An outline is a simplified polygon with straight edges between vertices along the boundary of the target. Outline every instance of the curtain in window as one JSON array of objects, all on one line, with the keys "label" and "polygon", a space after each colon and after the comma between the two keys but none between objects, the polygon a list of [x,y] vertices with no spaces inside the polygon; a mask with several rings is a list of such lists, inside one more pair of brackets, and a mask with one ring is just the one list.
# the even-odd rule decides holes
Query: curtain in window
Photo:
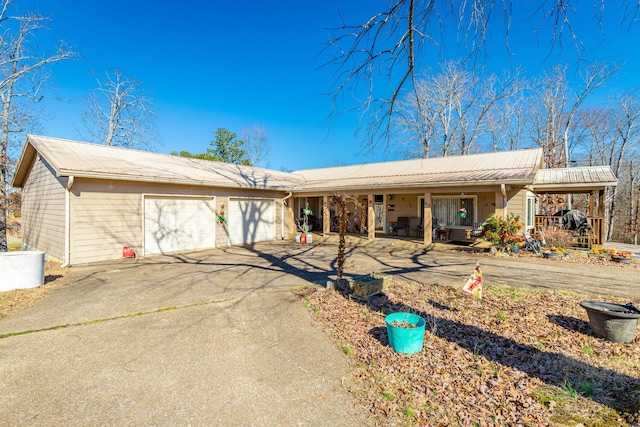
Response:
[{"label": "curtain in window", "polygon": [[[448,226],[473,226],[474,222],[474,215],[475,207],[474,205],[475,199],[471,198],[434,198],[433,205],[434,226],[442,223]],[[463,206],[466,210],[467,214],[465,218],[460,218],[458,213]]]}]

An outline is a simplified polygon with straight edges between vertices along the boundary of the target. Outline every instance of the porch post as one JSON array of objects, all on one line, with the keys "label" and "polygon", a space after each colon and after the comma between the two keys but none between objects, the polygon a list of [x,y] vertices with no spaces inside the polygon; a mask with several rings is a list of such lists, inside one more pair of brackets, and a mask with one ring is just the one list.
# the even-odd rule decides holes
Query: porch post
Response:
[{"label": "porch post", "polygon": [[289,240],[295,233],[295,228],[294,209],[293,204],[294,206],[294,198],[290,198],[285,208],[287,237]]},{"label": "porch post", "polygon": [[432,200],[431,193],[427,192],[424,195],[423,225],[423,236],[425,245],[430,245],[433,243],[432,238],[432,230],[433,226],[432,219]]},{"label": "porch post", "polygon": [[375,196],[370,193],[367,197],[367,218],[368,218],[367,222],[368,238],[371,239],[375,239],[375,226],[376,222],[374,204]]},{"label": "porch post", "polygon": [[599,190],[598,197],[598,217],[602,217],[604,218],[605,211],[604,206],[604,190]]},{"label": "porch post", "polygon": [[322,233],[324,237],[330,233],[330,219],[329,200],[329,196],[324,194],[323,199],[322,214],[323,222]]},{"label": "porch post", "polygon": [[495,213],[494,213],[497,218],[504,218],[505,216],[504,196],[502,195],[501,191],[496,191],[495,194]]},{"label": "porch post", "polygon": [[600,217],[599,223],[600,225],[598,229],[598,244],[602,244],[606,242],[607,236],[605,230],[606,230],[605,225],[606,220],[605,219],[605,198],[604,200],[605,190],[599,190],[598,195],[598,210],[597,215],[599,219]]}]

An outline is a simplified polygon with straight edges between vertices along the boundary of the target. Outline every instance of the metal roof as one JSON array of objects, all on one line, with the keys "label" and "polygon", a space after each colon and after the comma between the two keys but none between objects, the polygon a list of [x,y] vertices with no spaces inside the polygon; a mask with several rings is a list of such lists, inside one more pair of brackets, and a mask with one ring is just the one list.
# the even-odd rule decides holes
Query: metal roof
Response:
[{"label": "metal roof", "polygon": [[298,191],[310,191],[391,187],[405,187],[414,186],[431,187],[461,184],[476,185],[505,183],[531,185],[542,162],[542,149],[529,149],[516,151],[488,153],[480,154],[377,163],[349,166],[304,170],[294,172],[306,179]]},{"label": "metal roof", "polygon": [[616,178],[608,166],[560,169],[542,169],[542,149],[535,149],[377,163],[304,170],[291,173],[259,168],[100,145],[41,136],[28,135],[11,182],[12,186],[19,187],[23,185],[35,156],[39,154],[52,166],[58,176],[70,176],[101,179],[110,179],[179,184],[305,192],[349,191],[362,189],[418,187],[429,188],[459,185],[488,185],[503,184],[526,185],[539,192],[574,188],[586,191],[617,184]]},{"label": "metal roof", "polygon": [[28,135],[11,183],[14,187],[21,187],[36,153],[40,153],[53,168],[58,176],[67,176],[152,182],[244,188],[255,188],[275,190],[289,190],[303,180],[294,174],[247,166],[154,153],[40,136]]},{"label": "metal roof", "polygon": [[540,169],[537,173],[533,185],[533,189],[538,192],[563,191],[568,189],[590,191],[598,189],[602,189],[607,186],[617,186],[617,178],[609,166],[590,166],[588,167],[560,168],[548,169]]}]

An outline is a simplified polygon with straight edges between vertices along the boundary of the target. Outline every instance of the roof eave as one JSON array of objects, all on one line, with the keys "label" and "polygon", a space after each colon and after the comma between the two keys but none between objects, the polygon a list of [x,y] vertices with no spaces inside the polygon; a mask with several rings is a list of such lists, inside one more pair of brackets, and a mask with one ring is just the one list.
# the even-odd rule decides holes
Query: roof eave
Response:
[{"label": "roof eave", "polygon": [[353,191],[386,188],[390,189],[399,188],[409,188],[416,187],[427,188],[473,186],[481,186],[494,185],[499,186],[500,184],[515,185],[532,185],[533,179],[525,180],[520,179],[516,180],[503,180],[473,181],[440,182],[426,183],[406,183],[402,184],[374,183],[365,185],[349,186],[304,187],[304,186],[294,187],[293,192],[324,192],[347,191]]},{"label": "roof eave", "polygon": [[580,190],[581,191],[588,192],[598,190],[603,190],[608,187],[614,187],[618,185],[618,181],[608,181],[610,182],[587,183],[561,184],[563,183],[553,184],[554,183],[543,184],[532,184],[532,190],[539,193],[550,192],[563,192]]},{"label": "roof eave", "polygon": [[70,176],[74,176],[75,178],[94,179],[108,179],[120,181],[125,181],[184,185],[190,185],[208,187],[231,188],[239,188],[254,189],[274,191],[290,191],[288,186],[263,186],[251,185],[240,183],[230,183],[192,180],[188,179],[164,179],[156,177],[142,176],[120,175],[69,170],[63,170],[57,172],[57,177]]},{"label": "roof eave", "polygon": [[13,188],[22,188],[24,181],[33,162],[37,154],[37,151],[34,146],[30,143],[29,138],[30,135],[27,135],[13,175],[9,183]]}]

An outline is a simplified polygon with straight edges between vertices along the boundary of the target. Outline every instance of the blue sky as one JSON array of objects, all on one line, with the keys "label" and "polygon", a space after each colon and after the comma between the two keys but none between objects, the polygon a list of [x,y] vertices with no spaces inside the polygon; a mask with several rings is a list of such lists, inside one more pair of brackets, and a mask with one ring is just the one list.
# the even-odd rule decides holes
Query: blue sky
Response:
[{"label": "blue sky", "polygon": [[[119,68],[125,75],[137,78],[152,95],[157,113],[161,143],[155,150],[166,153],[174,150],[205,151],[218,128],[226,128],[240,135],[242,130],[256,124],[264,126],[269,131],[271,151],[266,161],[269,168],[290,170],[377,161],[390,159],[383,151],[362,154],[362,141],[355,136],[358,125],[357,114],[343,115],[329,128],[325,120],[331,109],[331,99],[325,95],[331,88],[334,69],[320,67],[328,59],[321,51],[329,36],[329,28],[339,26],[341,14],[348,23],[360,23],[385,6],[387,1],[304,0],[271,2],[239,0],[231,1],[199,1],[187,0],[177,3],[112,0],[106,3],[81,0],[15,0],[19,4],[52,18],[48,32],[39,34],[38,42],[44,47],[51,46],[51,38],[63,39],[81,55],[79,59],[55,65],[52,70],[51,86],[57,88],[56,99],[45,102],[46,116],[42,123],[42,134],[61,138],[80,139],[84,131],[81,120],[86,96],[96,86],[91,73]],[[587,52],[586,59],[604,58],[627,61],[625,67],[594,99],[625,88],[640,87],[639,24],[627,31],[620,28],[617,5],[607,11],[604,43],[589,14],[576,22],[579,28],[593,37],[585,40],[589,47],[600,47]],[[543,35],[537,43],[535,31],[538,18],[520,17],[512,32],[513,64],[523,64],[531,75],[560,61],[576,65],[575,53],[569,46],[563,53],[555,52],[544,62],[549,47]],[[497,71],[508,66],[501,29],[495,28],[488,64]],[[448,55],[455,57],[457,50],[452,40],[448,45]],[[594,5],[584,2],[589,12]]]}]

